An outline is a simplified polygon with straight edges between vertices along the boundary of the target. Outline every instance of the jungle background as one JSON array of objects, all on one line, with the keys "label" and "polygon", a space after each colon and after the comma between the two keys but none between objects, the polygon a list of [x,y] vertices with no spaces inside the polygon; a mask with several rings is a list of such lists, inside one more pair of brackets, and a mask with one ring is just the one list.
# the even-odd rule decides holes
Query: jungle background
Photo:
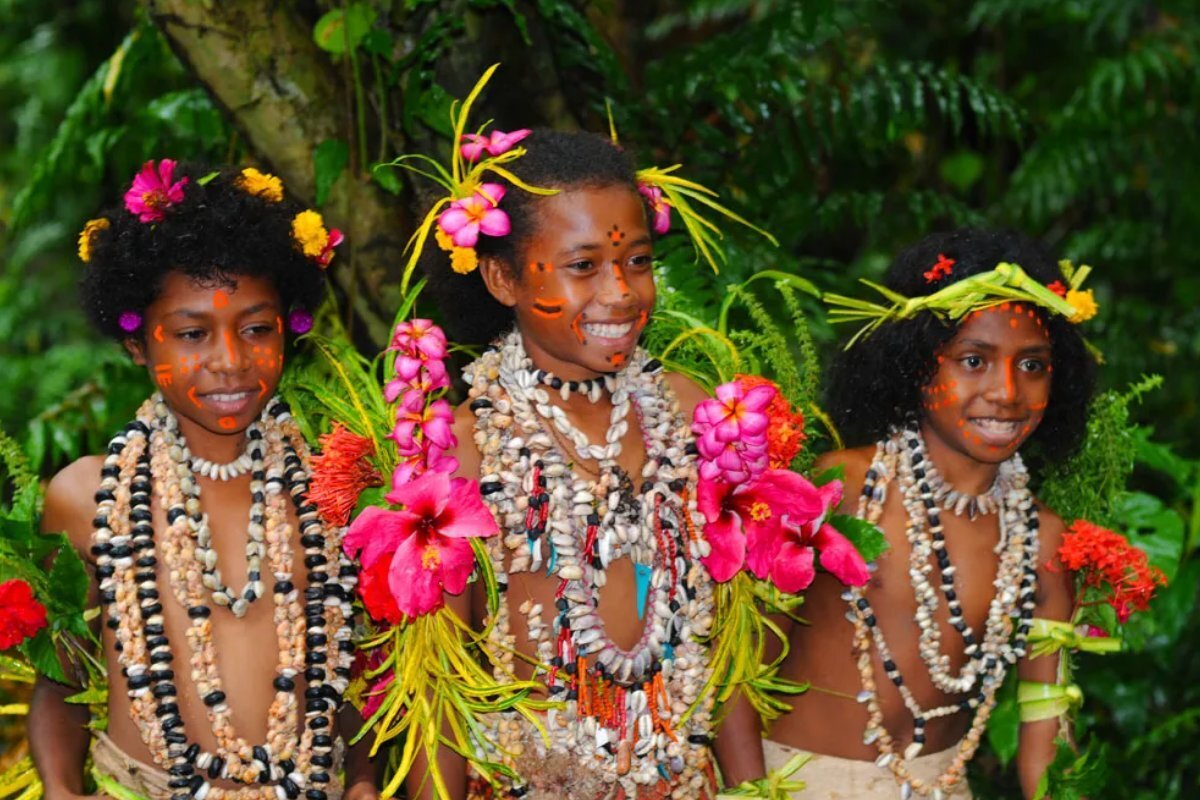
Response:
[{"label": "jungle background", "polygon": [[[53,2],[0,0],[0,421],[43,479],[82,453],[98,451],[146,393],[145,380],[115,346],[97,341],[77,311],[75,237],[85,220],[117,199],[142,161],[162,157],[258,163],[349,235],[332,270],[341,322],[366,354],[383,345],[396,303],[401,253],[419,210],[418,188],[399,170],[374,167],[407,152],[447,153],[449,101],[465,94],[488,64],[503,62],[477,114],[504,129],[539,125],[607,131],[607,100],[617,127],[643,165],[684,163],[689,177],[718,189],[736,211],[775,233],[780,248],[730,229],[719,275],[696,263],[680,235],[667,236],[660,246],[663,307],[714,325],[727,295],[764,268],[800,276],[821,290],[855,294],[858,277],[877,278],[896,249],[930,230],[966,223],[1011,226],[1036,235],[1069,258],[1092,265],[1101,314],[1086,329],[1106,360],[1089,458],[1131,478],[1081,490],[1105,522],[1129,533],[1173,579],[1117,656],[1085,661],[1079,677],[1087,699],[1078,716],[1092,762],[1109,768],[1091,798],[1194,798],[1200,784],[1200,622],[1196,604],[1200,533],[1200,109],[1200,7],[1186,0],[987,0],[983,2],[908,0],[373,0],[369,2],[165,0]],[[998,732],[972,775],[980,797],[1018,796],[1008,760],[1015,742]],[[814,297],[797,295],[822,356],[837,345]],[[18,716],[7,716],[0,734],[0,769],[25,756]],[[0,688],[0,711],[18,709],[25,691],[19,683]],[[781,321],[790,311],[765,290],[757,307]],[[1157,390],[1126,391],[1149,373],[1165,377]]]}]

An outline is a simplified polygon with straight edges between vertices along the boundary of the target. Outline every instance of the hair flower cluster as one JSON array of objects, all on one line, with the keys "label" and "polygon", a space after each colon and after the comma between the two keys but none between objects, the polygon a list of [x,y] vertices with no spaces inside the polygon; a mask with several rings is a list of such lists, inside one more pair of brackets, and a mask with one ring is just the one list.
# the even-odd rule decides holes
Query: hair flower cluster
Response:
[{"label": "hair flower cluster", "polygon": [[251,166],[242,170],[239,176],[235,181],[236,186],[252,196],[258,197],[273,203],[281,202],[283,198],[283,185],[281,179],[273,175],[263,173]]},{"label": "hair flower cluster", "polygon": [[499,156],[511,150],[532,132],[529,128],[511,132],[493,131],[489,135],[473,134],[463,134],[462,139],[463,143],[460,147],[460,153],[465,161],[474,163],[478,161],[484,152],[494,157]]},{"label": "hair flower cluster", "polygon": [[110,220],[104,217],[100,217],[86,222],[78,237],[78,257],[82,262],[87,263],[91,262],[94,236],[101,231],[106,230],[111,226]]},{"label": "hair flower cluster", "polygon": [[643,182],[639,182],[638,191],[646,200],[650,207],[653,214],[653,230],[660,235],[668,232],[671,222],[671,206],[665,197],[661,187]]},{"label": "hair flower cluster", "polygon": [[863,585],[868,577],[865,563],[855,546],[827,521],[842,499],[842,484],[837,480],[819,487],[786,468],[802,442],[803,417],[793,413],[773,382],[753,376],[739,376],[735,381],[716,387],[716,397],[697,404],[692,427],[700,457],[697,508],[705,517],[704,535],[712,550],[703,562],[716,582],[729,581],[744,568],[756,578],[769,580],[782,591],[797,593],[808,587],[815,576],[815,560],[847,585]]},{"label": "hair flower cluster", "polygon": [[511,229],[509,216],[497,207],[507,191],[502,185],[494,183],[484,183],[470,196],[452,202],[449,208],[438,217],[438,229],[449,236],[455,248],[474,248],[480,234],[497,237],[507,235]]},{"label": "hair flower cluster", "polygon": [[306,257],[310,258],[323,268],[328,266],[334,255],[333,249],[344,241],[344,236],[341,231],[335,228],[327,231],[321,214],[310,209],[299,213],[292,220],[292,235]]},{"label": "hair flower cluster", "polygon": [[1075,314],[1070,320],[1075,323],[1085,322],[1096,316],[1099,310],[1099,306],[1095,299],[1093,290],[1069,290],[1065,297],[1066,301],[1075,310]]},{"label": "hair flower cluster", "polygon": [[189,179],[185,177],[172,183],[176,161],[169,159],[162,159],[156,166],[153,160],[147,161],[136,176],[124,196],[124,205],[129,212],[138,216],[142,223],[157,223],[163,220],[167,209],[183,200],[184,195],[183,190]]},{"label": "hair flower cluster", "polygon": [[0,584],[0,651],[8,650],[34,635],[48,624],[47,612],[44,606],[36,600],[29,584],[19,579],[11,579]]}]

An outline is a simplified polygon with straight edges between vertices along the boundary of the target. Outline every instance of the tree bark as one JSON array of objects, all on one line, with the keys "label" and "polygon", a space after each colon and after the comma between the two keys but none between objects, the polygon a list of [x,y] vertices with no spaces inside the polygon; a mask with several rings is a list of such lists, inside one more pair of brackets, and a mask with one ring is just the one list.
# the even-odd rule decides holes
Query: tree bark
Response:
[{"label": "tree bark", "polygon": [[[311,204],[315,196],[314,150],[323,140],[338,139],[354,145],[353,120],[347,118],[343,83],[330,59],[312,40],[310,24],[277,0],[142,0],[153,21],[162,30],[179,58],[205,87],[255,153],[283,181],[290,192]],[[411,225],[403,206],[372,182],[348,171],[339,178],[322,209],[329,225],[346,231],[348,245],[335,261],[330,274],[353,310],[357,331],[379,347],[388,340],[390,321],[399,300],[397,284],[402,251]]]}]

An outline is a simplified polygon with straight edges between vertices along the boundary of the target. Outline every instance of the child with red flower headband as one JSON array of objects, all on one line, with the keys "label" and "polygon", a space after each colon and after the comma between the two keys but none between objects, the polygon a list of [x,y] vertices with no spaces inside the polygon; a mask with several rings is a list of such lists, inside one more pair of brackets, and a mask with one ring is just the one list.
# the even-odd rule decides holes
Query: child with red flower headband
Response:
[{"label": "child with red flower headband", "polygon": [[[1027,682],[1055,683],[1058,658],[1036,657],[1037,625],[1070,619],[1073,593],[1070,576],[1046,566],[1065,535],[1063,521],[1033,497],[1018,449],[1028,444],[1040,460],[1062,460],[1078,445],[1085,431],[1095,365],[1076,327],[1087,316],[1049,287],[1065,280],[1076,290],[1088,271],[1064,269],[1042,246],[1019,234],[963,229],[927,237],[898,255],[885,277],[880,304],[843,296],[830,298],[836,320],[867,322],[835,362],[827,407],[851,448],[822,456],[816,467],[840,469],[846,485],[844,509],[881,528],[891,547],[876,562],[868,584],[848,589],[823,574],[813,582],[803,610],[808,624],[790,625],[790,650],[780,676],[812,685],[773,726],[764,745],[768,766],[804,751],[814,754],[801,772],[810,798],[970,797],[964,776],[1010,666]],[[1022,726],[1017,765],[1024,794],[1030,798],[1054,756],[1058,726],[1053,719],[1032,719]]]},{"label": "child with red flower headband", "polygon": [[279,178],[253,169],[200,169],[165,160],[147,162],[125,193],[122,206],[87,224],[79,239],[84,307],[100,332],[121,342],[157,389],[101,455],[83,457],[59,473],[47,487],[43,531],[64,531],[91,568],[90,602],[102,605],[102,660],[108,680],[107,729],[90,731],[87,707],[66,701],[80,690],[41,676],[36,685],[28,728],[31,750],[48,800],[77,797],[89,791],[83,768],[90,752],[96,794],[151,800],[332,800],[371,800],[378,795],[364,749],[346,750],[341,731],[354,732],[362,722],[341,703],[351,677],[351,604],[356,572],[341,554],[341,529],[318,518],[309,493],[310,452],[286,405],[275,396],[292,334],[307,332],[325,290],[324,272],[342,235],[287,195]]}]

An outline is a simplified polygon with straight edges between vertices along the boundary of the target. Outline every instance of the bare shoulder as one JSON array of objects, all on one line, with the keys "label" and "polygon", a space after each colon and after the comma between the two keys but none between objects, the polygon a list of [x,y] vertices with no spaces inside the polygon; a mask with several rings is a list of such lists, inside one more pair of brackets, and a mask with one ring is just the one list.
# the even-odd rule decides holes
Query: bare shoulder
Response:
[{"label": "bare shoulder", "polygon": [[679,400],[680,408],[689,421],[697,404],[709,398],[709,394],[698,384],[693,380],[682,374],[673,372],[666,372],[664,376],[667,383],[675,393]]},{"label": "bare shoulder", "polygon": [[46,488],[41,530],[47,533],[65,532],[78,550],[86,554],[89,550],[92,531],[92,519],[96,510],[95,493],[100,483],[100,474],[104,461],[103,456],[85,456],[75,461],[56,474]]},{"label": "bare shoulder", "polygon": [[869,467],[874,457],[875,446],[864,446],[864,447],[845,449],[827,452],[820,455],[814,462],[814,470],[819,472],[837,467],[843,467],[847,479],[853,479],[860,480]]},{"label": "bare shoulder", "polygon": [[459,462],[459,466],[453,475],[478,480],[480,473],[481,456],[474,440],[476,415],[469,406],[469,401],[464,401],[455,408],[452,428],[457,444],[453,453]]}]

